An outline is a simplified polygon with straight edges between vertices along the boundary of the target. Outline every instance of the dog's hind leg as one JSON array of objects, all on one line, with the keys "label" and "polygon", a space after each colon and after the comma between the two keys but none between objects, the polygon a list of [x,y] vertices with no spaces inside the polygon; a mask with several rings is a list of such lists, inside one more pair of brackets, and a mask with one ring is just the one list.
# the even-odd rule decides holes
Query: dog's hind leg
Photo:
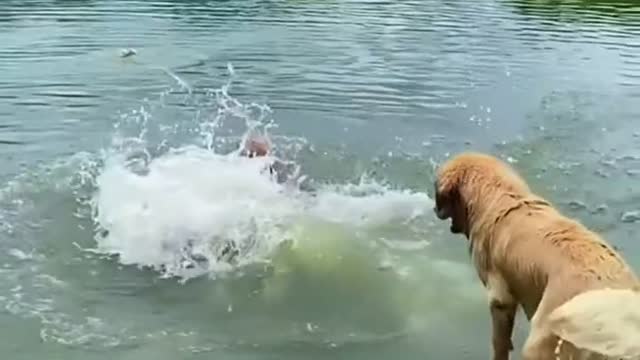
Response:
[{"label": "dog's hind leg", "polygon": [[[522,360],[577,360],[566,356],[562,345],[558,347],[559,338],[552,333],[547,320],[549,314],[557,302],[555,298],[547,293],[542,299],[534,315],[531,320],[530,333],[524,344],[522,352]],[[561,353],[564,356],[560,357]]]}]

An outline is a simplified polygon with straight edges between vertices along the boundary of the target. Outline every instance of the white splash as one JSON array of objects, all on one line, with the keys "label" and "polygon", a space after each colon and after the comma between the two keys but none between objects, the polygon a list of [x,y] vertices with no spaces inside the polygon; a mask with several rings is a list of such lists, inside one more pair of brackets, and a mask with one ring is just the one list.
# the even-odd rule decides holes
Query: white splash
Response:
[{"label": "white splash", "polygon": [[215,261],[227,241],[234,241],[240,245],[257,247],[248,250],[252,252],[268,251],[274,243],[272,237],[277,235],[277,226],[296,213],[295,201],[288,199],[282,191],[282,187],[276,183],[263,171],[267,165],[268,158],[250,159],[232,155],[219,155],[203,149],[188,147],[167,154],[151,161],[145,174],[139,174],[128,168],[120,155],[108,160],[102,174],[97,178],[98,191],[94,200],[97,212],[97,222],[109,233],[98,240],[99,250],[118,255],[122,263],[148,266],[174,274],[189,269],[191,274],[196,270],[195,264],[185,264],[186,251],[195,252],[206,260],[206,270],[200,267],[200,271],[209,271],[222,264]]},{"label": "white splash", "polygon": [[426,193],[415,193],[408,190],[392,190],[376,182],[363,180],[358,185],[351,185],[328,186],[321,191],[314,206],[310,209],[310,213],[323,219],[340,223],[375,226],[391,222],[405,222],[425,214],[425,211],[431,211],[433,203]]},{"label": "white splash", "polygon": [[245,158],[233,153],[221,155],[212,151],[190,146],[172,151],[151,161],[143,174],[130,168],[122,156],[117,155],[109,158],[97,180],[98,189],[93,200],[96,221],[103,231],[97,235],[98,251],[117,255],[123,264],[151,267],[171,276],[186,278],[226,270],[231,266],[228,258],[223,258],[231,242],[240,255],[233,259],[236,265],[268,260],[273,250],[290,236],[289,230],[303,219],[335,222],[356,226],[380,225],[385,223],[410,220],[431,208],[430,200],[426,194],[390,190],[375,183],[321,188],[316,194],[305,193],[276,182],[266,170],[270,158]]},{"label": "white splash", "polygon": [[133,124],[139,127],[140,133],[132,136],[118,132],[114,136],[114,147],[108,151],[103,166],[95,180],[96,191],[91,202],[94,220],[97,225],[97,251],[117,256],[121,263],[153,268],[168,276],[175,276],[185,279],[204,274],[214,275],[239,266],[268,261],[282,242],[294,241],[301,223],[333,223],[339,226],[367,227],[409,221],[431,210],[432,202],[426,194],[394,190],[370,181],[354,185],[337,185],[321,187],[313,193],[303,192],[288,183],[279,183],[266,170],[273,158],[267,157],[249,159],[241,156],[238,151],[221,150],[213,146],[219,139],[223,144],[227,138],[221,135],[223,126],[244,127],[242,139],[259,127],[267,129],[275,126],[268,106],[255,104],[245,105],[228,94],[231,84],[230,80],[222,89],[208,93],[215,96],[216,110],[209,113],[216,115],[199,124],[202,146],[186,144],[159,155],[151,155],[150,142],[145,137],[154,124],[152,115],[142,110],[122,119],[121,130]]}]

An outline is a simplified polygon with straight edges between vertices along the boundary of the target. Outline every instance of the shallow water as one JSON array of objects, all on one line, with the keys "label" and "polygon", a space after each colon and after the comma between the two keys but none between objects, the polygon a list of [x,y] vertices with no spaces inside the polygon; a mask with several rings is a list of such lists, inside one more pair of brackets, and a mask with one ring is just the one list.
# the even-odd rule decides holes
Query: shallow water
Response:
[{"label": "shallow water", "polygon": [[[483,293],[468,262],[464,240],[447,233],[448,224],[438,223],[430,212],[433,166],[450,154],[465,149],[487,150],[515,163],[535,188],[568,213],[600,231],[639,267],[638,225],[632,212],[640,209],[640,4],[633,1],[401,1],[89,1],[5,1],[0,2],[0,205],[0,349],[9,359],[211,359],[387,358],[400,355],[408,359],[440,358],[485,359],[489,353],[489,321]],[[269,127],[278,155],[297,162],[319,190],[315,198],[269,182],[258,169],[231,154],[248,126]],[[230,237],[245,246],[236,266],[217,261],[207,244]],[[201,247],[205,263],[185,267],[181,250],[188,240]],[[132,47],[138,54],[123,59],[119,51]],[[519,323],[516,346],[520,344],[527,324]],[[138,177],[134,172],[150,170],[151,177]]]}]

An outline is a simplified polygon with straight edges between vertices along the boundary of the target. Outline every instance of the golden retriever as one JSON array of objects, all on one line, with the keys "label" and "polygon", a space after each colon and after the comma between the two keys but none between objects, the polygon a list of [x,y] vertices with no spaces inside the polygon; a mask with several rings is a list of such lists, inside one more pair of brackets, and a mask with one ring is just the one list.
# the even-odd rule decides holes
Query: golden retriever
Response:
[{"label": "golden retriever", "polygon": [[[531,325],[529,335],[522,350],[522,360],[587,359],[609,359],[605,356],[639,356],[632,344],[640,345],[640,296],[636,287],[640,283],[634,272],[616,251],[604,240],[577,221],[564,216],[548,201],[532,192],[527,184],[509,165],[490,155],[475,153],[462,153],[447,161],[438,169],[435,182],[435,213],[440,220],[451,219],[450,232],[464,234],[469,242],[470,253],[479,277],[487,290],[492,323],[493,360],[507,360],[513,347],[511,340],[517,307],[521,306]],[[616,309],[608,305],[633,301],[620,316],[614,316]],[[623,333],[620,325],[625,322],[630,333]]]}]

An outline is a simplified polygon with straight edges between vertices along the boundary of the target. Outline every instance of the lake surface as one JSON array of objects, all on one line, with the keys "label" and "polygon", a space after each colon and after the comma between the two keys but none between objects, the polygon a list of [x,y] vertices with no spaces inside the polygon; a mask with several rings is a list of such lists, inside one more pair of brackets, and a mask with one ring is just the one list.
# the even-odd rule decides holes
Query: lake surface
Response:
[{"label": "lake surface", "polygon": [[[468,260],[465,241],[448,233],[448,224],[435,221],[431,208],[433,168],[450,154],[466,149],[489,151],[513,163],[537,191],[611,240],[636,268],[640,266],[639,228],[640,186],[640,3],[634,1],[436,0],[386,2],[337,0],[237,1],[3,0],[0,5],[0,352],[8,359],[392,359],[485,359],[489,357],[490,329],[485,297]],[[316,197],[293,193],[265,180],[255,165],[230,154],[248,127],[268,128],[279,156],[296,162],[318,190]],[[229,237],[244,245],[235,266],[216,259],[208,246]],[[205,261],[185,264],[184,244],[203,247]],[[519,322],[516,347],[521,344],[528,324]],[[121,57],[124,48],[135,48],[137,55]]]}]

